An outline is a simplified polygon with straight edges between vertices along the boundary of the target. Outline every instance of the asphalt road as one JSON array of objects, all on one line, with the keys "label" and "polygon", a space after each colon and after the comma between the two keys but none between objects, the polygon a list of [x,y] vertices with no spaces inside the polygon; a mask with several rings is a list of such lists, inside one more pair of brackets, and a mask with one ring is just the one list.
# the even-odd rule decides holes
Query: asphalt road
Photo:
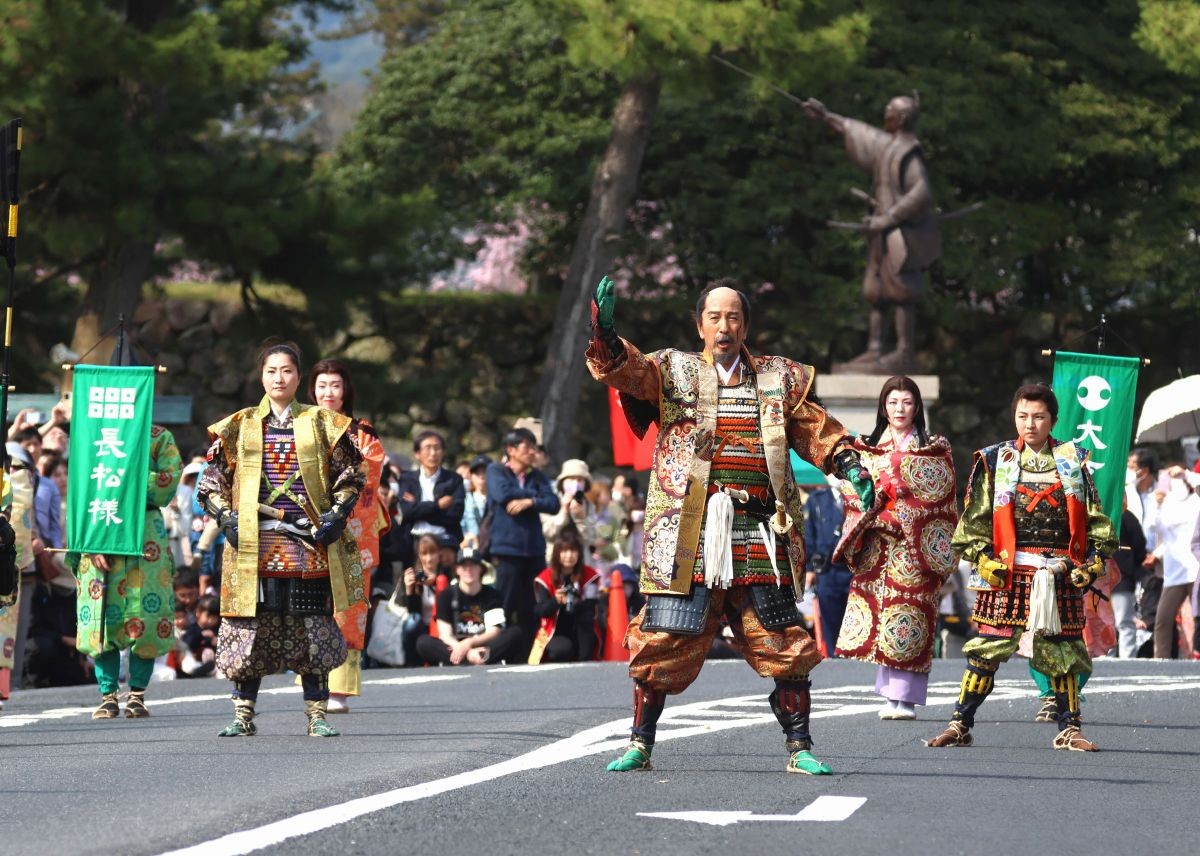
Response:
[{"label": "asphalt road", "polygon": [[[621,665],[373,671],[349,715],[334,718],[342,738],[307,739],[299,691],[282,675],[266,682],[255,739],[218,739],[215,734],[231,716],[226,684],[211,679],[151,685],[151,719],[93,722],[94,688],[18,692],[0,715],[0,854],[160,854],[181,850],[207,856],[248,852],[359,854],[711,853],[1054,854],[1194,853],[1200,770],[1200,664],[1103,660],[1085,691],[1085,731],[1104,751],[1089,754],[1052,751],[1053,726],[1031,722],[1038,705],[1022,661],[1002,667],[997,690],[981,710],[972,749],[926,749],[952,708],[961,663],[936,662],[930,700],[917,722],[880,722],[871,666],[843,661],[826,662],[814,673],[816,754],[836,771],[829,777],[788,776],[781,734],[764,701],[771,686],[738,661],[709,662],[696,685],[667,705],[651,772],[608,774],[603,767],[626,741],[630,684]],[[681,818],[647,814],[725,812]]]}]

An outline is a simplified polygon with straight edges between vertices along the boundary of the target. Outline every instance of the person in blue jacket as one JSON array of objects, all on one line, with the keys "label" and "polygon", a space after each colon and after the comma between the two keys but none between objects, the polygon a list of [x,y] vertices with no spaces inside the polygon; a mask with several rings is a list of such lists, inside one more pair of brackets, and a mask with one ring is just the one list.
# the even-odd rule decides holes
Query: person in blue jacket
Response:
[{"label": "person in blue jacket", "polygon": [[545,544],[540,515],[557,513],[560,509],[560,501],[547,477],[532,465],[539,451],[536,436],[528,428],[515,428],[501,440],[506,454],[503,463],[491,463],[487,469],[487,503],[490,522],[487,552],[495,567],[496,585],[501,594],[509,626],[519,626],[524,636],[523,649],[513,660],[520,662],[527,656],[535,630],[533,581],[545,564]]}]

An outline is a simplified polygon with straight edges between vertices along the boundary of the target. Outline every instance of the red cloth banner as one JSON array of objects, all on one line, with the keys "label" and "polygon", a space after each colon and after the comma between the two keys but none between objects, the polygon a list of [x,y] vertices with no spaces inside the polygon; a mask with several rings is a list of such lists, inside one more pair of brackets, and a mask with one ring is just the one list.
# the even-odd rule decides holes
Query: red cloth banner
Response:
[{"label": "red cloth banner", "polygon": [[608,387],[609,403],[614,465],[631,467],[636,470],[648,470],[652,468],[654,450],[657,439],[658,427],[652,424],[644,437],[639,440],[630,427],[623,412],[620,396],[616,388]]}]

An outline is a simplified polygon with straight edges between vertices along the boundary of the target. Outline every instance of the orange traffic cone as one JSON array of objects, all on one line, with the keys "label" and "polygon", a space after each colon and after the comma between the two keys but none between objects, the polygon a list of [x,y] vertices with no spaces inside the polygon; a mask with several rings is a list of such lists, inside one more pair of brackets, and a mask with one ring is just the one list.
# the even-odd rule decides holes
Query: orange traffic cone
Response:
[{"label": "orange traffic cone", "polygon": [[819,603],[814,594],[812,602],[814,633],[815,640],[818,648],[823,658],[828,658],[829,652],[822,631]]},{"label": "orange traffic cone", "polygon": [[431,625],[429,629],[429,634],[435,638],[438,638],[436,595],[440,594],[449,584],[449,579],[446,575],[438,574],[436,578],[434,586],[435,594],[435,600],[431,616]]},{"label": "orange traffic cone", "polygon": [[619,570],[613,570],[610,582],[606,639],[603,660],[608,661],[629,662],[629,652],[624,646],[624,638],[629,622],[623,579]]}]

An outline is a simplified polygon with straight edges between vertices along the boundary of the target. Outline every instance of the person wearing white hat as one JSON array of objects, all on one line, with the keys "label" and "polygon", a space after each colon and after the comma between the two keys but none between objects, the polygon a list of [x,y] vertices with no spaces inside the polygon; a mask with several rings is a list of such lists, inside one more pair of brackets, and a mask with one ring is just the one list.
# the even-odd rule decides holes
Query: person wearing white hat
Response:
[{"label": "person wearing white hat", "polygon": [[596,541],[597,535],[596,509],[587,496],[592,486],[592,478],[587,463],[580,459],[567,459],[555,481],[556,491],[562,503],[558,513],[551,515],[545,514],[541,516],[542,528],[547,544],[547,562],[554,543],[562,532],[570,526],[574,527],[586,551]]}]

